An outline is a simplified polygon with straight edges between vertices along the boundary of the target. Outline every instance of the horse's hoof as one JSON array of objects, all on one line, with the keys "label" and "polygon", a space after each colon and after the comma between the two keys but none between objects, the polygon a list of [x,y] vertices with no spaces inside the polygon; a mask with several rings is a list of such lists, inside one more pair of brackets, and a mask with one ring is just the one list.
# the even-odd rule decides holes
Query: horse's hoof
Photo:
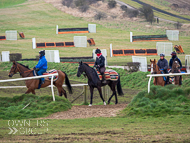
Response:
[{"label": "horse's hoof", "polygon": [[92,106],[92,104],[90,104],[87,106]]},{"label": "horse's hoof", "polygon": [[108,100],[107,104],[109,105],[110,103]]},{"label": "horse's hoof", "polygon": [[104,105],[106,105],[106,102],[104,100]]}]

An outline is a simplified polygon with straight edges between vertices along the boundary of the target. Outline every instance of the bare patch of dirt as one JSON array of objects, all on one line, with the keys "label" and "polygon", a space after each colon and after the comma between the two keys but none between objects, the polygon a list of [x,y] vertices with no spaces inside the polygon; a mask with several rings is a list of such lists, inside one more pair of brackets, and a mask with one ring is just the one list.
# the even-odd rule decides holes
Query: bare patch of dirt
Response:
[{"label": "bare patch of dirt", "polygon": [[45,118],[46,119],[69,119],[84,118],[101,117],[112,117],[116,116],[119,112],[120,111],[124,109],[127,105],[128,104],[119,104],[117,105],[95,105],[88,107],[90,106],[85,105],[77,106],[73,106],[72,109],[68,110],[69,111],[55,113]]}]

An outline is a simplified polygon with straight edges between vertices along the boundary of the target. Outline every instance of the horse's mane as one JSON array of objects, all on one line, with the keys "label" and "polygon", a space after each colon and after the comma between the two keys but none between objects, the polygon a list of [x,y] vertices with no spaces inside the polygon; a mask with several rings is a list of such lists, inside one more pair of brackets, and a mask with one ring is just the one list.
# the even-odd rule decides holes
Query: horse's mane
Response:
[{"label": "horse's mane", "polygon": [[19,64],[28,69],[29,69],[29,67],[17,62]]},{"label": "horse's mane", "polygon": [[90,67],[87,63],[82,63],[84,64],[90,68],[92,69],[94,68]]}]

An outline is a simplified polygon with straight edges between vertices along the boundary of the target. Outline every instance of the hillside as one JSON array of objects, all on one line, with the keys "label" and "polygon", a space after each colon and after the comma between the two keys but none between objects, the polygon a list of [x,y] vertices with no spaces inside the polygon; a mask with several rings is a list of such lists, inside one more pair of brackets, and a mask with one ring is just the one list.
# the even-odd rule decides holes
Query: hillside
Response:
[{"label": "hillside", "polygon": [[[24,32],[26,39],[19,39],[16,41],[0,41],[1,43],[0,47],[1,51],[9,51],[12,53],[21,52],[23,58],[34,58],[38,53],[39,49],[32,50],[32,44],[31,40],[34,36],[37,40],[37,42],[49,42],[72,41],[74,35],[88,36],[86,37],[90,38],[94,38],[96,45],[95,47],[81,48],[55,48],[60,51],[60,56],[66,57],[77,56],[91,56],[92,52],[92,49],[96,48],[107,49],[109,54],[109,44],[112,43],[114,49],[120,49],[155,48],[156,42],[143,42],[129,43],[129,32],[133,31],[135,35],[140,35],[165,34],[165,29],[175,29],[174,25],[170,23],[161,22],[158,24],[155,23],[151,25],[142,19],[136,18],[131,19],[129,18],[111,17],[107,17],[106,19],[98,21],[91,17],[90,18],[84,17],[71,16],[71,15],[64,13],[56,8],[52,5],[41,0],[35,0],[31,1],[28,1],[19,5],[18,5],[4,9],[0,9],[1,20],[0,23],[1,24],[0,35],[5,35],[5,30],[16,30]],[[97,34],[88,33],[90,34],[63,34],[55,35],[55,29],[56,25],[59,25],[59,27],[67,28],[78,27],[86,27],[88,23],[93,23],[97,24]],[[189,38],[190,32],[187,26],[184,26],[180,31],[180,41],[173,41],[173,44],[177,45],[181,44],[184,49],[186,54],[190,53],[189,47]],[[131,61],[131,56],[125,57],[116,57],[110,58],[108,55],[108,63],[111,65],[120,64],[124,64]],[[116,9],[112,9],[113,13],[117,13],[118,6]],[[153,56],[147,56],[148,60],[151,58],[158,58]],[[184,64],[184,55],[180,56]],[[63,10],[66,7],[58,4]],[[54,48],[48,48],[48,50],[56,49]],[[101,8],[105,9],[105,6]],[[109,14],[109,10],[107,13]]]}]

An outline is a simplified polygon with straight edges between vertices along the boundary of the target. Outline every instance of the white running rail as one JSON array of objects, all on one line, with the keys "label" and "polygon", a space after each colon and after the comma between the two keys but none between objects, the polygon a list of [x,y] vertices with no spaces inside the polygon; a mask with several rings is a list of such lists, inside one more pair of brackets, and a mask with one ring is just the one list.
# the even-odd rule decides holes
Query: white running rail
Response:
[{"label": "white running rail", "polygon": [[[59,74],[57,73],[49,75],[36,76],[32,77],[20,78],[14,79],[0,80],[0,83],[6,82],[21,81],[27,80],[36,79],[47,77],[52,77],[51,80],[51,85],[50,86],[52,91],[53,101],[55,101],[54,93],[53,86],[54,86],[53,83],[53,76],[57,76]],[[21,86],[14,86],[17,88],[17,87],[20,88],[24,88]],[[24,87],[26,87],[25,85]],[[3,88],[5,88],[4,86]],[[10,86],[9,87],[10,89]]]},{"label": "white running rail", "polygon": [[148,94],[150,91],[150,84],[152,77],[157,77],[170,76],[176,76],[185,75],[189,75],[190,73],[177,73],[173,74],[155,74],[147,75],[147,77],[150,77],[148,83]]}]

